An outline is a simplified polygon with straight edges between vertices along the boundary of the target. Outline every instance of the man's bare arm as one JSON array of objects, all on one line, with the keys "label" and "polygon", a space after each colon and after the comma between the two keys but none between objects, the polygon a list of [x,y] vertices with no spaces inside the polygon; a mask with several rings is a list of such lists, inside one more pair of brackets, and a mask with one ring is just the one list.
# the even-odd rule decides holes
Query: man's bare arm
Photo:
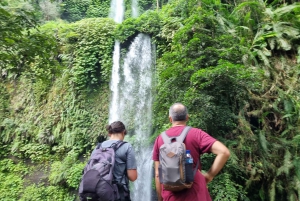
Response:
[{"label": "man's bare arm", "polygon": [[158,162],[160,161],[154,161],[155,169],[155,183],[156,189],[158,200],[159,201],[163,201],[161,194],[161,185],[159,179],[159,172],[158,168],[160,163]]},{"label": "man's bare arm", "polygon": [[208,183],[213,180],[213,179],[219,172],[223,167],[227,161],[230,155],[230,151],[228,149],[225,145],[218,141],[216,141],[212,146],[210,151],[214,154],[216,154],[217,155],[210,169],[205,173],[203,173],[204,177],[206,178],[206,182]]},{"label": "man's bare arm", "polygon": [[130,181],[132,181],[132,182],[136,180],[138,176],[137,171],[136,169],[131,169],[127,170],[127,175]]}]

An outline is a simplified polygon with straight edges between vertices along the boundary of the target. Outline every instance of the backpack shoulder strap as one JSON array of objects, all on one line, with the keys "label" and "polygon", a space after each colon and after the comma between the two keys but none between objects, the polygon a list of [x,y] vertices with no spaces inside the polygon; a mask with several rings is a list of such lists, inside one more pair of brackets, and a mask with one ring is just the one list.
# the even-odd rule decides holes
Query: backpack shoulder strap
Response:
[{"label": "backpack shoulder strap", "polygon": [[186,136],[188,132],[191,128],[190,126],[186,126],[183,130],[180,135],[176,137],[176,141],[181,142],[182,143],[186,137]]},{"label": "backpack shoulder strap", "polygon": [[100,148],[102,143],[98,143],[96,149],[99,149]]},{"label": "backpack shoulder strap", "polygon": [[188,132],[191,128],[190,126],[186,126],[180,134],[179,136],[173,137],[174,136],[170,137],[168,136],[165,131],[161,134],[161,136],[163,140],[164,143],[170,143],[173,141],[171,140],[175,138],[176,140],[177,141],[182,143],[184,140]]},{"label": "backpack shoulder strap", "polygon": [[166,144],[171,143],[171,138],[168,136],[167,135],[165,131],[162,133],[161,132],[161,136],[162,138],[164,143]]},{"label": "backpack shoulder strap", "polygon": [[110,147],[114,149],[114,151],[117,151],[120,147],[126,143],[128,142],[123,141],[119,141],[117,142],[112,144]]}]

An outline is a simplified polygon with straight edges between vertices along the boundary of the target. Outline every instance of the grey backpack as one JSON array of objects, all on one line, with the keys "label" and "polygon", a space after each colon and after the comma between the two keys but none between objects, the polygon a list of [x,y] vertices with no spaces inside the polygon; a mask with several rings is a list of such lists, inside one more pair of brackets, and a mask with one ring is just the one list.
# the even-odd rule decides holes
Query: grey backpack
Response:
[{"label": "grey backpack", "polygon": [[83,175],[80,183],[79,190],[80,201],[107,201],[122,200],[123,195],[120,195],[120,189],[118,183],[115,181],[113,181],[113,171],[115,163],[115,151],[124,144],[127,142],[119,141],[111,145],[110,147],[106,148],[101,147],[101,144],[98,144],[97,148],[93,152],[91,156],[89,161],[85,167],[83,171]]},{"label": "grey backpack", "polygon": [[[171,137],[167,136],[166,132],[162,132],[161,136],[164,142],[164,144],[160,147],[159,152],[159,159],[160,163],[159,168],[159,177],[160,181],[163,185],[165,190],[174,191],[179,191],[187,188],[191,188],[193,183],[193,179],[196,172],[198,168],[198,162],[196,169],[192,170],[192,168],[186,171],[186,166],[185,162],[186,156],[186,148],[183,142],[187,134],[192,127],[186,126],[180,135],[175,137]],[[189,181],[186,180],[186,176],[192,174],[192,179]]]}]

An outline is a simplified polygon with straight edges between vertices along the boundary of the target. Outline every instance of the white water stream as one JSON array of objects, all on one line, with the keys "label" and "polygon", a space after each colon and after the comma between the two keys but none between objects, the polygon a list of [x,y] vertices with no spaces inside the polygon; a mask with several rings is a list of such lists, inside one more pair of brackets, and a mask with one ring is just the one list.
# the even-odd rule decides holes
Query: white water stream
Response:
[{"label": "white water stream", "polygon": [[[111,98],[109,114],[109,123],[119,120],[125,124],[131,137],[124,139],[130,141],[133,145],[135,150],[137,161],[138,178],[131,187],[131,197],[132,201],[151,201],[152,162],[151,158],[152,146],[148,143],[152,130],[152,106],[153,96],[152,92],[153,86],[153,69],[154,65],[153,50],[150,37],[144,34],[139,34],[134,40],[130,46],[128,51],[122,62],[120,60],[120,44],[117,40],[115,43],[113,58],[113,66],[110,87],[112,95]],[[116,22],[121,23],[124,17],[124,2],[121,0],[112,0],[111,7],[110,17],[114,19]],[[138,17],[137,0],[132,0],[132,13],[133,17]]]}]

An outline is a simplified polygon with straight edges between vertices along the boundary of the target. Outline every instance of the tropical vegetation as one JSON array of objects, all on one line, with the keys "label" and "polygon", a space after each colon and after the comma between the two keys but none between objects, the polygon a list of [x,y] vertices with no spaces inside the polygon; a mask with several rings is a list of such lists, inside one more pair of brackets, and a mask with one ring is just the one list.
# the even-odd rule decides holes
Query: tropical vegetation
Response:
[{"label": "tropical vegetation", "polygon": [[[5,0],[0,2],[0,171],[0,200],[76,200],[78,186],[82,169],[97,140],[106,136],[105,127],[108,122],[110,93],[109,86],[111,76],[114,41],[119,39],[123,48],[127,48],[138,33],[148,34],[156,48],[155,87],[155,100],[153,104],[153,132],[150,139],[151,143],[159,133],[169,126],[167,116],[168,107],[175,102],[181,102],[187,105],[190,116],[189,125],[201,128],[228,146],[231,151],[231,156],[222,172],[208,186],[214,201],[233,201],[286,201],[296,201],[300,199],[300,85],[298,81],[300,74],[300,5],[297,1],[227,0],[177,0],[161,1],[139,0],[139,17],[131,17],[131,1],[125,1],[125,20],[119,25],[109,18],[110,1],[104,0],[52,0]],[[201,157],[203,170],[208,169],[215,156],[206,154]]]}]

